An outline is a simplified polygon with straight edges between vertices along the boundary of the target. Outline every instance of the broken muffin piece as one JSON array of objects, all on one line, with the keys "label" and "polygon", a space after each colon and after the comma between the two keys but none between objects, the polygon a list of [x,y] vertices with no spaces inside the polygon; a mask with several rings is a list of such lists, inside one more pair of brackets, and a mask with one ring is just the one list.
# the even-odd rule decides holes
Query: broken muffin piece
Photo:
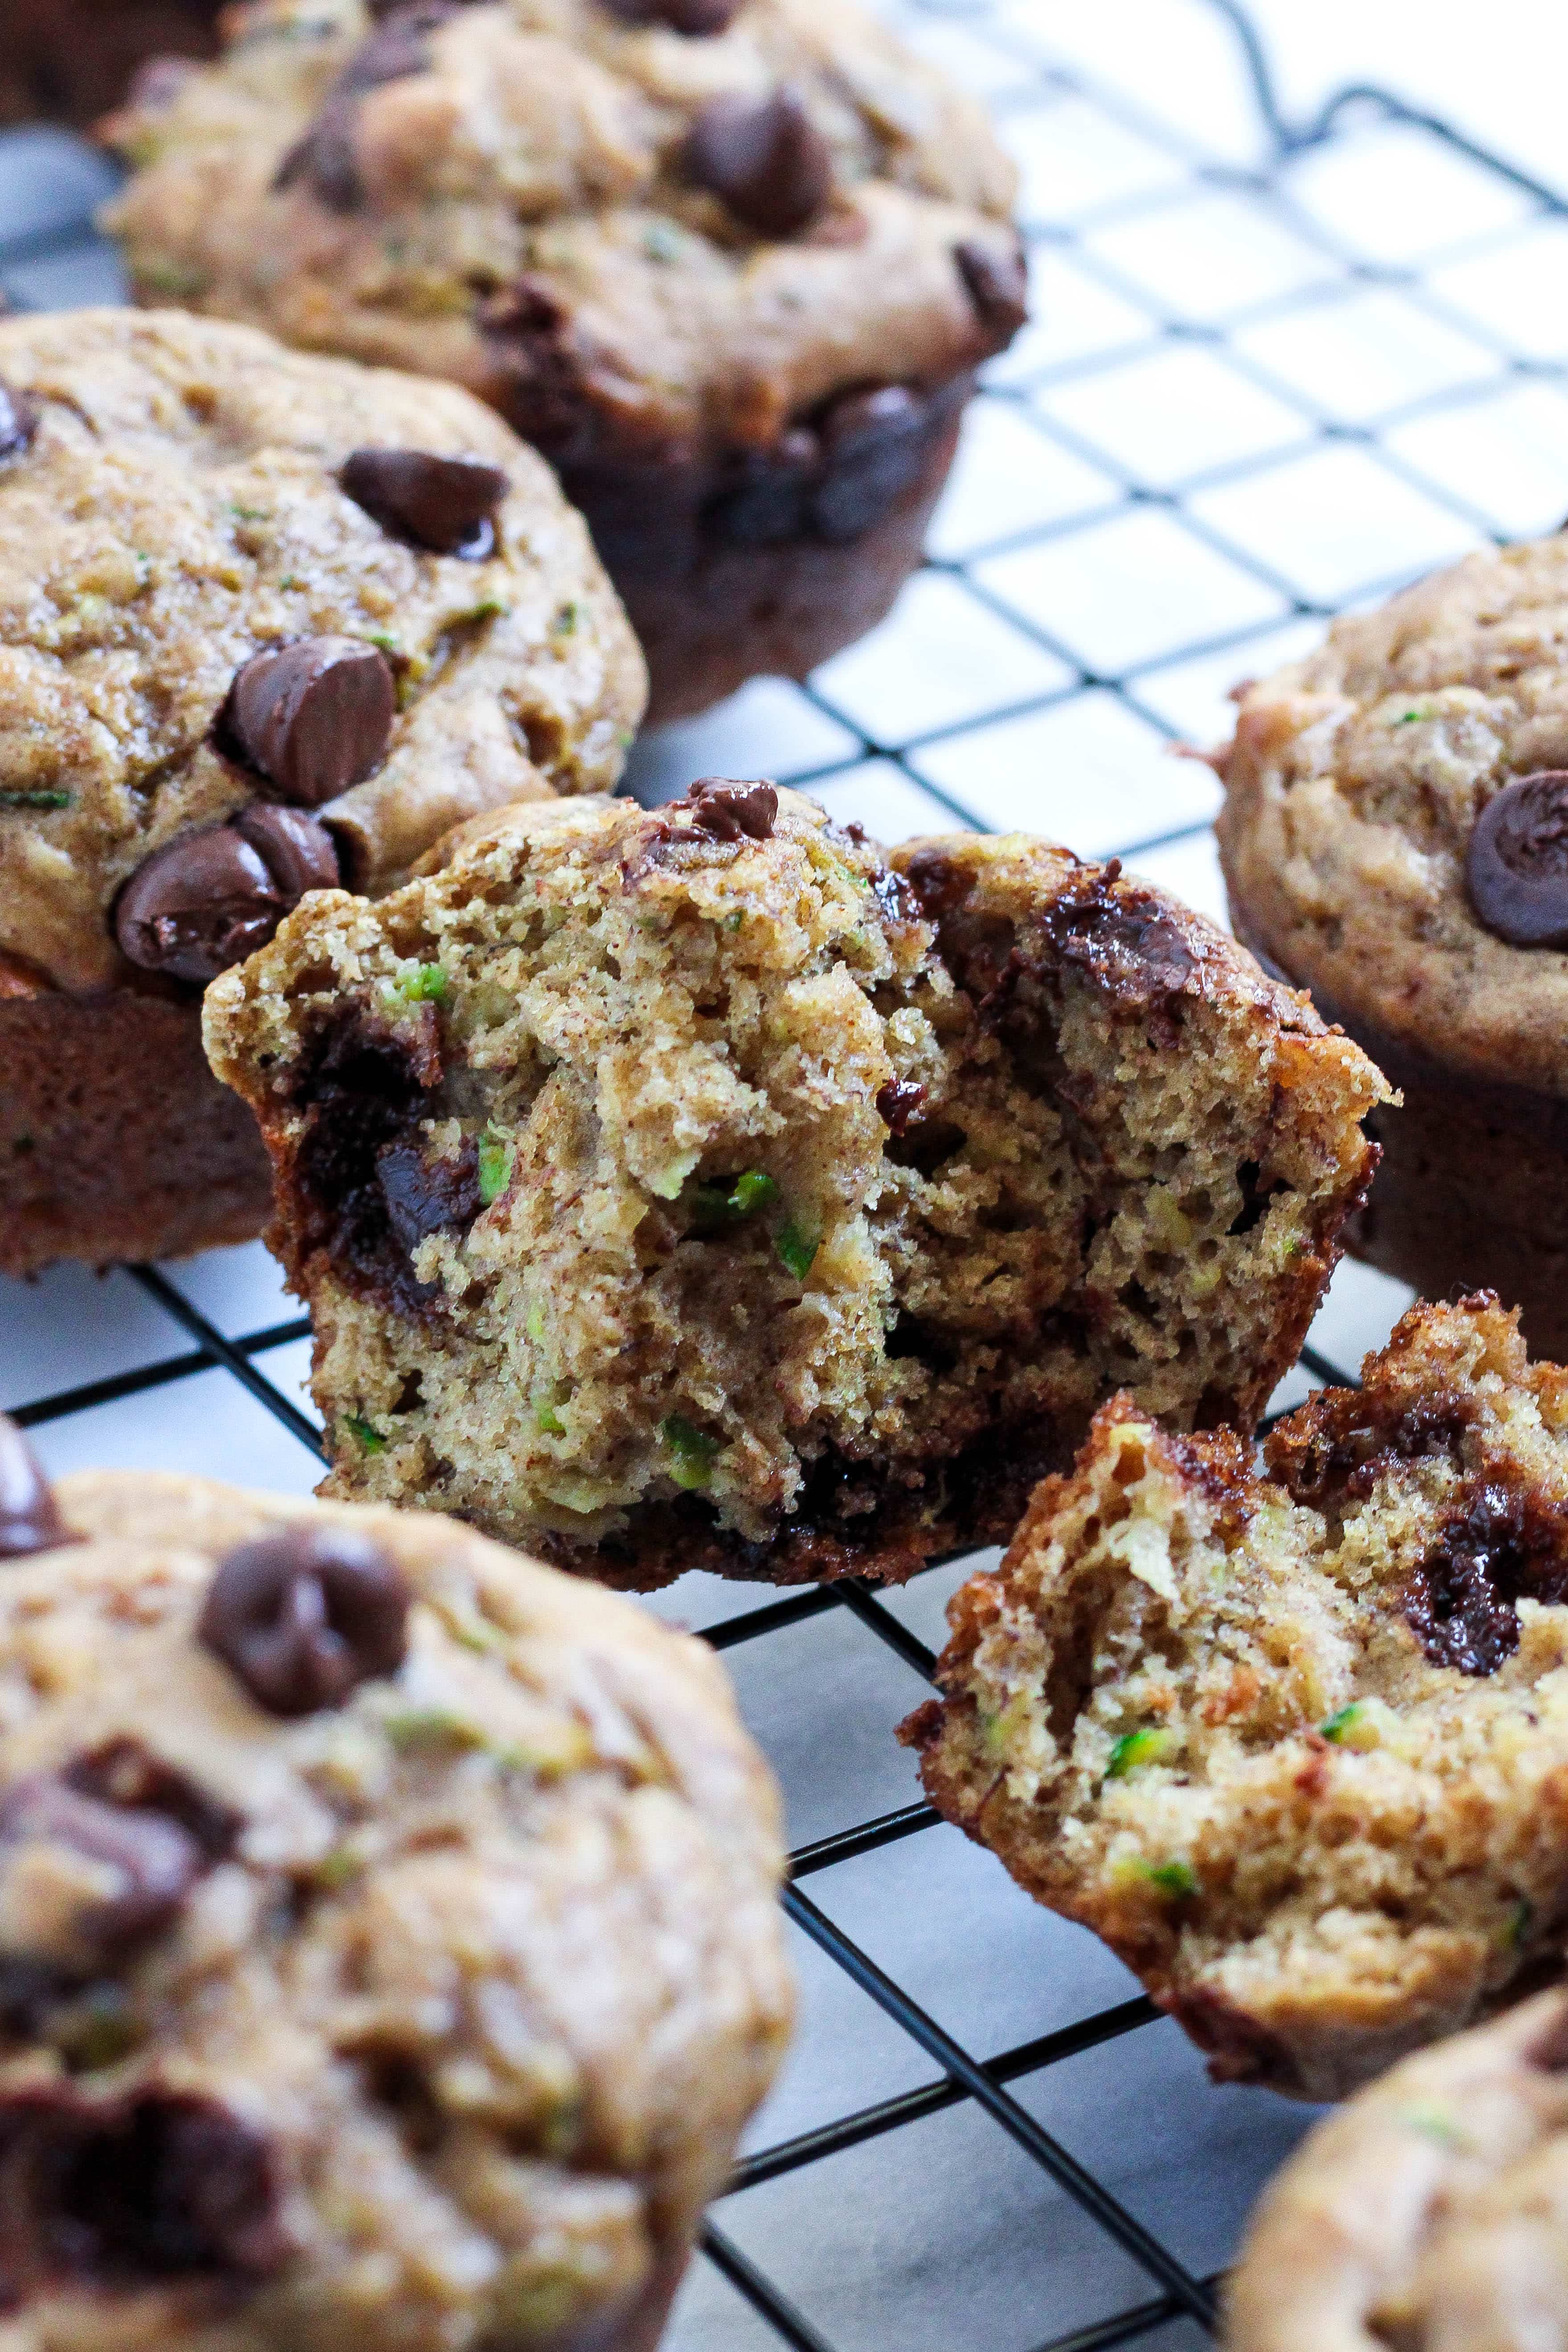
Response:
[{"label": "broken muffin piece", "polygon": [[315,1391],[332,1450],[328,1494],[426,1503],[608,1580],[648,1589],[695,1565],[786,1582],[858,1571],[899,1578],[942,1549],[1005,1537],[1037,1476],[1069,1459],[1097,1402],[1123,1385],[1180,1425],[1252,1424],[1306,1328],[1374,1157],[1357,1124],[1382,1087],[1373,1065],[1214,929],[1156,892],[1025,835],[912,843],[891,860],[808,801],[763,782],[709,781],[660,812],[603,801],[521,808],[458,831],[432,869],[379,904],[317,895],[260,954],[208,990],[206,1041],[216,1068],[255,1108],[274,1160],[279,1206],[271,1241],[316,1319]]},{"label": "broken muffin piece", "polygon": [[1568,1370],[1530,1362],[1513,1315],[1480,1293],[1453,1305],[1417,1305],[1363,1368],[1362,1390],[1324,1390],[1274,1428],[1259,1477],[1234,1435],[1163,1431],[1128,1396],[1103,1407],[1073,1473],[1044,1483],[997,1573],[974,1576],[952,1600],[942,1690],[901,1727],[932,1801],[1042,1901],[1100,1933],[1210,2055],[1212,2074],[1321,2100],[1343,2095],[1408,2050],[1482,2016],[1561,1956],[1568,1886]]}]

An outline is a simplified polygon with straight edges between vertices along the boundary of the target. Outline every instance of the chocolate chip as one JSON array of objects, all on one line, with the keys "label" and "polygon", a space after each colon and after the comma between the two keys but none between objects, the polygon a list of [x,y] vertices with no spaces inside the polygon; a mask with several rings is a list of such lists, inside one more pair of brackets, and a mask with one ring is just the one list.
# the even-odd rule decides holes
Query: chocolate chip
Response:
[{"label": "chocolate chip", "polygon": [[396,709],[395,686],[390,667],[381,650],[357,638],[325,635],[307,637],[258,653],[242,667],[234,680],[217,726],[220,737],[233,740],[285,800],[308,807],[319,806],[371,773],[384,753]]},{"label": "chocolate chip", "polygon": [[799,93],[786,86],[763,100],[732,94],[711,99],[699,113],[682,153],[686,176],[720,197],[739,220],[763,236],[776,239],[790,236],[820,212],[831,192],[833,171],[831,150],[812,121]]},{"label": "chocolate chip", "polygon": [[430,551],[481,562],[495,549],[494,513],[510,488],[507,475],[500,468],[474,460],[444,457],[417,449],[357,449],[345,462],[338,477],[345,494],[388,530]]},{"label": "chocolate chip", "polygon": [[704,778],[693,782],[683,801],[669,804],[670,813],[677,809],[689,812],[692,829],[715,840],[729,842],[746,836],[760,841],[771,838],[776,820],[778,805],[777,789],[768,782]]},{"label": "chocolate chip", "polygon": [[980,323],[995,350],[1005,349],[1028,317],[1026,258],[1021,246],[1004,252],[975,240],[964,240],[953,247],[953,257]]},{"label": "chocolate chip", "polygon": [[0,463],[21,457],[30,447],[37,431],[38,413],[35,403],[27,394],[15,391],[0,381]]},{"label": "chocolate chip", "polygon": [[879,1090],[875,1099],[878,1112],[895,1138],[901,1139],[926,1101],[928,1089],[915,1082],[894,1078]]},{"label": "chocolate chip", "polygon": [[66,1529],[51,1490],[22,1432],[11,1419],[0,1413],[0,1560],[12,1559],[55,1549],[77,1540]]},{"label": "chocolate chip", "polygon": [[271,181],[272,191],[279,194],[300,183],[304,182],[327,209],[342,214],[353,214],[364,196],[353,149],[354,107],[349,100],[327,102],[305,133],[284,152]]},{"label": "chocolate chip", "polygon": [[303,180],[328,208],[343,213],[353,212],[363,199],[353,145],[357,99],[370,89],[427,70],[430,61],[428,37],[454,14],[460,0],[414,0],[389,12],[375,10],[380,20],[330,87],[317,116],[302,137],[287,151],[275,173],[271,186],[278,192]]},{"label": "chocolate chip", "polygon": [[428,1160],[416,1139],[407,1139],[386,1145],[376,1157],[376,1174],[393,1233],[399,1245],[410,1257],[426,1236],[438,1232],[466,1229],[478,1216],[481,1204],[479,1187],[477,1150],[471,1142],[456,1157]]},{"label": "chocolate chip", "polygon": [[346,1528],[295,1527],[243,1546],[227,1555],[216,1571],[199,1623],[201,1641],[228,1665],[260,1706],[279,1717],[292,1717],[339,1706],[361,1681],[395,1673],[405,1654],[409,1594],[396,1567],[374,1543]]},{"label": "chocolate chip", "polygon": [[257,801],[228,821],[232,829],[263,858],[277,891],[289,908],[310,890],[339,887],[342,877],[336,845],[326,825],[303,810]]},{"label": "chocolate chip", "polygon": [[267,2137],[214,2098],[145,2084],[118,2099],[93,2098],[66,2081],[16,2087],[0,2099],[0,2304],[12,2309],[59,2284],[121,2291],[203,2275],[241,2287],[279,2269],[291,2251],[281,2220],[281,2189],[277,2158]]},{"label": "chocolate chip", "polygon": [[849,543],[882,521],[892,503],[920,478],[926,463],[931,420],[926,403],[907,386],[890,383],[855,391],[837,398],[819,422],[825,461],[824,478],[809,501],[810,519],[818,536],[831,543]]},{"label": "chocolate chip", "polygon": [[1471,903],[1479,922],[1495,936],[1516,947],[1568,947],[1568,771],[1548,770],[1510,782],[1489,802],[1472,830],[1467,857],[1467,878]]},{"label": "chocolate chip", "polygon": [[181,835],[144,860],[120,894],[113,916],[117,941],[129,961],[140,967],[201,985],[266,944],[307,889],[335,886],[339,877],[336,853],[327,829],[300,812],[257,804],[227,823]]},{"label": "chocolate chip", "polygon": [[603,0],[609,12],[626,23],[637,26],[658,24],[689,37],[710,37],[728,29],[744,0]]},{"label": "chocolate chip", "polygon": [[1559,1557],[1556,1528],[1533,1525],[1522,1494],[1496,1483],[1472,1480],[1448,1512],[1436,1538],[1409,1580],[1402,1600],[1405,1618],[1429,1661],[1475,1677],[1489,1676],[1519,1647],[1520,1623],[1516,1603],[1523,1596],[1552,1606],[1568,1600],[1568,1564]]},{"label": "chocolate chip", "polygon": [[77,1916],[63,1923],[50,1914],[48,1945],[36,1952],[24,1948],[23,1956],[56,1961],[84,1975],[112,1962],[165,1927],[177,1915],[205,1864],[200,1848],[186,1830],[156,1811],[123,1808],[83,1793],[51,1775],[39,1775],[15,1785],[0,1801],[0,1874],[9,1867],[19,1847],[60,1847],[115,1873],[120,1882],[117,1891],[87,1900]]}]

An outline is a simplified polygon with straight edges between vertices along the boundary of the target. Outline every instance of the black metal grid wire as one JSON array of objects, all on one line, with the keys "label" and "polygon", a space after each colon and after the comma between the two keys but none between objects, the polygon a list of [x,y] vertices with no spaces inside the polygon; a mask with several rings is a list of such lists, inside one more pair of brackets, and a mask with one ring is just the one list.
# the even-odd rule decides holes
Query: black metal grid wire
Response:
[{"label": "black metal grid wire", "polygon": [[[1025,219],[1033,249],[1069,253],[1078,268],[1149,319],[1146,334],[987,390],[985,397],[1026,409],[1032,427],[1111,481],[1106,500],[932,566],[1062,666],[1064,679],[1046,693],[897,741],[882,741],[836,701],[829,684],[804,689],[820,717],[854,739],[852,751],[795,772],[791,782],[825,787],[871,760],[883,761],[965,826],[976,813],[920,764],[922,752],[978,725],[1047,711],[1091,691],[1108,695],[1168,740],[1176,731],[1141,688],[1151,674],[1206,656],[1231,654],[1243,670],[1250,643],[1331,608],[1280,569],[1204,519],[1191,503],[1201,493],[1258,477],[1329,443],[1351,443],[1474,536],[1500,538],[1485,506],[1450,480],[1428,474],[1389,446],[1388,435],[1416,419],[1494,400],[1526,380],[1564,387],[1564,368],[1516,351],[1482,321],[1446,302],[1421,268],[1390,266],[1341,244],[1291,199],[1290,165],[1374,121],[1400,126],[1518,192],[1528,225],[1568,211],[1562,196],[1389,91],[1358,87],[1338,92],[1307,122],[1292,123],[1280,109],[1258,37],[1237,0],[1209,0],[1234,34],[1256,100],[1264,159],[1250,171],[1220,164],[1109,88],[1040,58],[1017,17],[985,0],[902,0],[906,21],[957,26],[1005,66],[1002,118],[1068,98],[1086,101],[1170,158],[1170,189],[1136,204],[1142,214],[1217,189],[1256,206],[1321,255],[1322,279],[1210,324],[1152,306],[1148,287],[1125,278],[1085,240],[1118,206],[1076,222]],[[748,2156],[727,2193],[731,2198],[965,2102],[973,2104],[1122,2250],[1148,2282],[1148,2297],[1074,2333],[1046,2337],[1037,2352],[1104,2352],[1183,2317],[1213,2327],[1216,2281],[1197,2276],[1014,2096],[1009,2086],[1151,2023],[1158,2014],[1147,1998],[1126,1999],[1065,2027],[984,2057],[963,2046],[824,1912],[805,1889],[810,1878],[932,1828],[932,1808],[915,1802],[823,1835],[795,1853],[784,1905],[791,1920],[928,2058],[929,2081]],[[1089,530],[1138,507],[1167,509],[1199,541],[1279,600],[1268,618],[1226,634],[1172,643],[1128,667],[1102,670],[974,576],[976,562]],[[1297,439],[1188,478],[1173,488],[1143,479],[1028,400],[1042,390],[1181,343],[1206,345],[1300,419]],[[1480,373],[1357,425],[1326,415],[1300,388],[1237,349],[1238,331],[1304,309],[1348,281],[1394,289],[1437,323],[1458,327],[1489,358]],[[154,1266],[127,1270],[189,1343],[182,1349],[13,1408],[23,1426],[36,1426],[221,1367],[307,1449],[321,1454],[319,1431],[266,1372],[268,1356],[307,1335],[302,1318],[228,1338]],[[865,1583],[852,1580],[744,1610],[705,1629],[716,1651],[751,1644],[830,1611],[848,1611],[904,1664],[930,1681],[934,1655]],[[781,2342],[808,2352],[834,2352],[827,2339],[715,2221],[703,2235],[703,2254]],[[68,261],[92,245],[90,224],[78,213],[0,239],[0,281],[41,262]],[[1204,834],[1207,817],[1115,845],[1123,858],[1142,857]],[[1300,1369],[1312,1382],[1348,1379],[1349,1368],[1308,1347]],[[1345,602],[1363,602],[1400,583],[1401,573],[1360,581]]]}]

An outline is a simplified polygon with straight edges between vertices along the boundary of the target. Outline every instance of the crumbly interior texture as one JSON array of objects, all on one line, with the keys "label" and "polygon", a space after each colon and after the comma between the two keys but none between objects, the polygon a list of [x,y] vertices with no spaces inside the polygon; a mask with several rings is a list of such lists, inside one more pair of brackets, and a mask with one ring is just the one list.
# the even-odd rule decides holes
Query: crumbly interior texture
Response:
[{"label": "crumbly interior texture", "polygon": [[1321,651],[1247,691],[1225,764],[1226,803],[1218,824],[1222,856],[1238,928],[1298,984],[1321,993],[1346,1019],[1444,1067],[1568,1096],[1568,951],[1512,946],[1479,926],[1466,893],[1465,853],[1477,816],[1499,790],[1518,776],[1568,765],[1568,537],[1478,553],[1400,595],[1381,612],[1337,622]]},{"label": "crumbly interior texture", "polygon": [[1451,1306],[1416,1306],[1364,1368],[1362,1390],[1324,1391],[1274,1428],[1259,1478],[1233,1437],[1163,1432],[1126,1397],[1103,1410],[1072,1475],[1045,1482],[998,1572],[972,1579],[952,1602],[943,1693],[905,1726],[931,1797],[1045,1903],[1097,1929],[1209,2053],[1217,2079],[1257,2081],[1314,2099],[1340,2095],[1412,2047],[1470,2022],[1560,1957],[1566,1907],[1562,1857],[1568,1811],[1568,1370],[1529,1361],[1513,1317],[1483,1293]]},{"label": "crumbly interior texture", "polygon": [[[260,648],[303,635],[344,635],[381,645],[397,675],[402,707],[377,771],[317,812],[337,836],[354,887],[387,887],[454,822],[522,798],[614,785],[641,708],[646,681],[634,640],[579,518],[565,506],[548,469],[489,410],[456,387],[288,352],[255,331],[171,313],[89,310],[0,320],[0,383],[35,405],[32,444],[0,465],[0,970],[14,960],[13,982],[88,992],[130,978],[109,920],[116,891],[147,856],[188,829],[224,819],[258,795],[258,779],[218,751],[211,731],[236,671]],[[351,451],[372,445],[483,459],[508,475],[494,557],[482,563],[420,551],[389,534],[340,488],[335,474]]]},{"label": "crumbly interior texture", "polygon": [[[335,210],[302,178],[278,191],[273,178],[371,24],[358,0],[261,0],[237,12],[225,59],[118,117],[110,135],[142,169],[109,213],[142,299],[171,299],[267,326],[287,340],[463,381],[522,415],[488,304],[524,281],[554,319],[534,357],[543,373],[524,430],[560,455],[689,467],[716,449],[773,447],[788,424],[837,391],[868,382],[946,383],[995,346],[982,335],[953,250],[967,240],[1005,257],[1016,174],[977,107],[847,0],[747,0],[726,31],[704,37],[626,22],[600,0],[516,0],[457,7],[426,38],[427,66],[363,92],[345,132],[359,200]],[[832,152],[834,196],[816,223],[784,240],[763,239],[679,170],[679,155],[702,105],[718,97],[765,98],[783,83],[796,89]]]},{"label": "crumbly interior texture", "polygon": [[653,1585],[694,1564],[788,1580],[860,1569],[897,1577],[945,1546],[1005,1538],[1039,1473],[1068,1460],[1096,1403],[1123,1385],[1177,1424],[1254,1421],[1304,1332],[1372,1160],[1357,1123],[1381,1085],[1365,1058],[1213,929],[1157,893],[1024,835],[910,843],[892,859],[784,792],[769,838],[709,838],[686,806],[557,803],[464,829],[442,866],[376,906],[320,895],[288,919],[272,946],[208,990],[205,1039],[216,1069],[252,1104],[274,1159],[279,1210],[271,1238],[316,1322],[315,1388],[332,1448],[328,1493],[429,1503],[609,1578]]},{"label": "crumbly interior texture", "polygon": [[1568,2272],[1568,1998],[1554,1990],[1523,2003],[1503,2017],[1405,2061],[1317,2127],[1264,2197],[1227,2286],[1227,2352],[1556,2352],[1563,2343]]},{"label": "crumbly interior texture", "polygon": [[[64,1480],[57,1496],[73,1543],[9,1565],[0,1587],[0,1780],[5,1789],[113,1753],[179,1788],[188,1816],[227,1823],[225,1845],[173,1921],[118,1968],[66,1992],[6,1974],[0,2045],[0,2137],[8,2152],[0,2270],[32,2281],[1,2322],[7,2352],[314,2352],[651,2346],[636,2315],[661,2305],[782,2050],[792,2004],[773,1896],[781,1863],[776,1798],[710,1654],[627,1608],[445,1522],[252,1496],[196,1480],[98,1474]],[[239,1543],[297,1527],[353,1529],[395,1560],[414,1595],[407,1660],[394,1679],[365,1682],[342,1707],[287,1722],[264,1713],[194,1633],[216,1560]],[[255,2277],[209,2271],[144,2202],[161,2117],[173,2105],[232,2118],[265,2152],[276,2251]],[[47,1937],[71,1850],[37,1845],[0,1849],[0,1937],[28,1948]],[[17,2173],[13,2137],[30,2114],[60,2111],[106,2132],[77,2165]],[[79,2198],[91,2259],[70,2221]],[[111,2121],[139,2114],[141,2142]]]}]

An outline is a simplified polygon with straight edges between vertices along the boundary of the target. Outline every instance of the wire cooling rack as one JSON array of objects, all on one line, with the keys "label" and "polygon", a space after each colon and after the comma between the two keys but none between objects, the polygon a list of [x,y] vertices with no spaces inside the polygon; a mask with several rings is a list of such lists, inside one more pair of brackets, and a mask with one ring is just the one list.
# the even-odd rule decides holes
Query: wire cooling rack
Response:
[{"label": "wire cooling rack", "polygon": [[[1230,0],[1131,0],[1076,16],[1112,64],[1098,72],[1054,45],[1042,0],[890,0],[906,35],[987,100],[1021,166],[1037,320],[987,375],[921,572],[885,626],[799,688],[772,680],[637,747],[630,786],[653,803],[710,772],[784,777],[888,840],[954,825],[1033,828],[1135,866],[1223,916],[1210,825],[1218,793],[1210,771],[1171,751],[1225,734],[1227,688],[1313,641],[1326,614],[1364,602],[1477,542],[1553,528],[1568,507],[1568,221],[1563,198],[1384,90],[1346,90],[1301,126],[1283,117],[1248,19]],[[1194,2053],[1094,1940],[1038,1909],[921,1802],[891,1727],[929,1681],[943,1602],[971,1562],[938,1568],[897,1594],[850,1582],[787,1596],[693,1576],[650,1604],[721,1649],[787,1793],[796,1846],[789,1891],[805,2011],[796,2050],[706,2235],[671,2328],[677,2352],[1096,2352],[1132,2339],[1196,2342],[1247,2204],[1309,2118],[1267,2094],[1210,2088]],[[55,1471],[93,1463],[195,1469],[298,1493],[314,1482],[320,1439],[304,1385],[306,1334],[259,1245],[179,1264],[0,1285],[0,1391]],[[117,265],[86,217],[112,178],[104,162],[57,133],[28,131],[0,141],[0,282],[21,308],[121,299]],[[1356,1366],[1409,1296],[1372,1273],[1343,1267],[1276,1410]]]}]

